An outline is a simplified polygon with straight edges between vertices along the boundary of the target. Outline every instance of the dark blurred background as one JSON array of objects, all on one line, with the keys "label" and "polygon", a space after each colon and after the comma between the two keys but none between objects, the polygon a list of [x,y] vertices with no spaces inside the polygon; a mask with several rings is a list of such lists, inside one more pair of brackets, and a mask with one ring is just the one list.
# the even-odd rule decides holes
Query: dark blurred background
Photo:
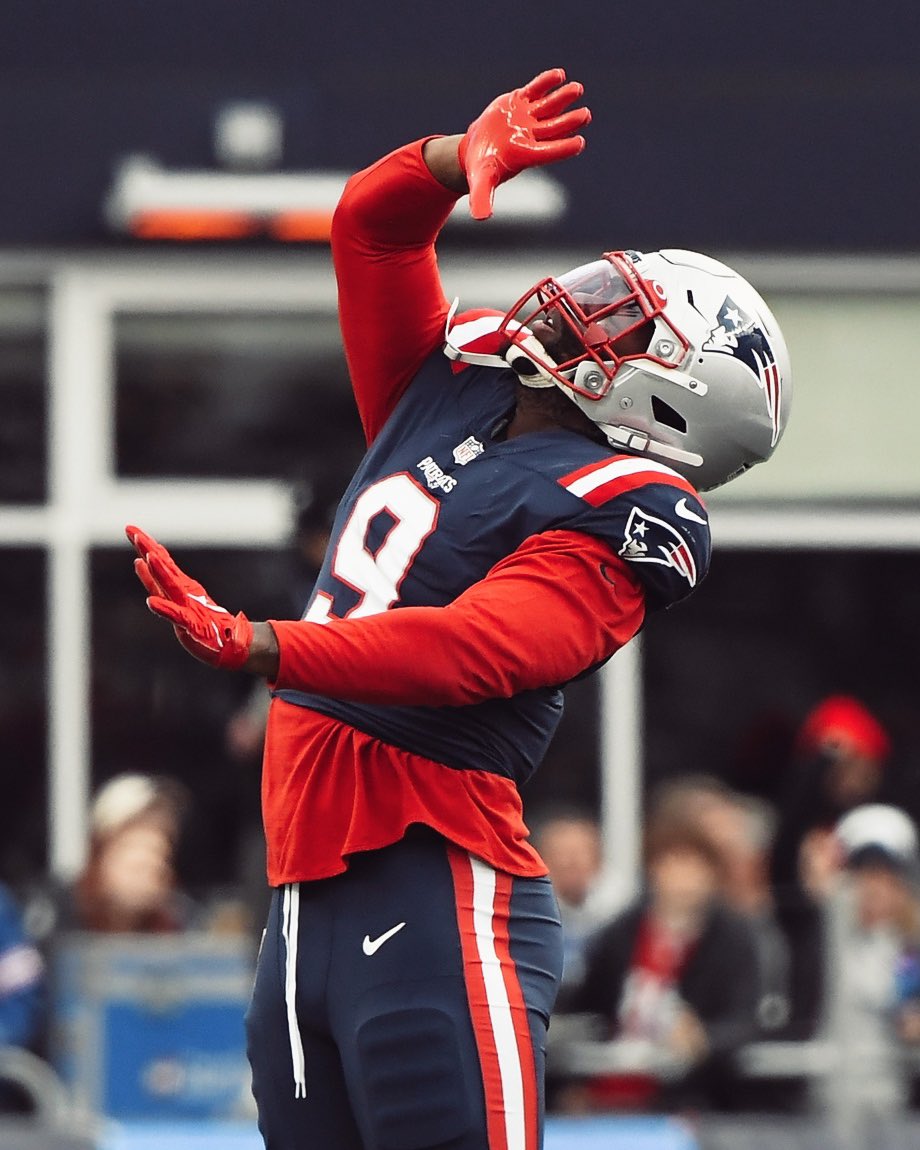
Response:
[{"label": "dark blurred background", "polygon": [[580,205],[553,239],[561,244],[787,250],[914,250],[920,247],[920,220],[915,208],[920,126],[920,21],[911,0],[883,0],[875,4],[780,0],[759,4],[694,3],[571,5],[534,0],[526,5],[407,3],[300,4],[283,0],[137,0],[123,5],[104,0],[6,0],[0,9],[0,143],[5,165],[0,244],[95,244],[108,238],[99,210],[119,156],[144,151],[169,168],[210,166],[214,115],[227,100],[267,100],[282,114],[285,126],[283,167],[354,170],[415,135],[461,131],[486,100],[546,67],[559,65],[584,82],[597,118],[590,131],[591,164],[566,165],[557,173]]}]

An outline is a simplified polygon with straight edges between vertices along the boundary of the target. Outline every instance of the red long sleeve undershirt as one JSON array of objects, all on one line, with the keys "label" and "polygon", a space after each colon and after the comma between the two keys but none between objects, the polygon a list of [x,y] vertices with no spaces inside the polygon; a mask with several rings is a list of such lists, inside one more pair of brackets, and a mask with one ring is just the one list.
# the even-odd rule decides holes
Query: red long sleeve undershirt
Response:
[{"label": "red long sleeve undershirt", "polygon": [[448,306],[441,284],[434,243],[459,196],[436,181],[422,158],[424,139],[398,149],[350,179],[333,218],[331,246],[339,294],[339,320],[354,393],[368,444],[372,442],[424,360],[442,341]]},{"label": "red long sleeve undershirt", "polygon": [[356,620],[332,620],[326,625],[303,621],[271,621],[280,649],[279,673],[273,687],[299,689],[353,701],[395,705],[460,706],[565,682],[612,655],[637,632],[644,618],[644,593],[635,576],[604,542],[575,531],[551,531],[532,537],[454,601],[443,607],[407,607]]}]

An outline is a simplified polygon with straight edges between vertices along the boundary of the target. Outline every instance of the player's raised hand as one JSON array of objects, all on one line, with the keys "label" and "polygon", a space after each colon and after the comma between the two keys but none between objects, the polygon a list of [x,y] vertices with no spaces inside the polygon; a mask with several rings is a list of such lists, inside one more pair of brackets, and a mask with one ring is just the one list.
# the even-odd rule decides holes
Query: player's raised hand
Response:
[{"label": "player's raised hand", "polygon": [[247,662],[253,638],[253,626],[242,612],[234,616],[213,601],[202,585],[182,572],[165,547],[137,527],[128,525],[125,533],[139,555],[134,564],[135,571],[148,594],[147,605],[153,613],[172,622],[178,641],[194,656],[209,665],[227,669],[239,669]]},{"label": "player's raised hand", "polygon": [[554,162],[579,154],[585,148],[585,139],[577,131],[591,121],[589,108],[570,108],[583,95],[583,86],[576,82],[566,82],[564,69],[552,69],[541,73],[523,87],[498,96],[469,127],[460,144],[459,160],[468,182],[471,215],[477,220],[492,216],[494,192],[499,185],[526,168]]}]

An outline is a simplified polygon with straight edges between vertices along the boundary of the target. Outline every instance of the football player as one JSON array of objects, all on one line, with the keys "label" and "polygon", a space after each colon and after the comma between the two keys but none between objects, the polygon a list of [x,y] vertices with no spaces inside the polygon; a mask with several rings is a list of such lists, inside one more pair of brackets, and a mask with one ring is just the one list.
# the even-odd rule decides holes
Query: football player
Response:
[{"label": "football player", "polygon": [[495,188],[521,170],[579,154],[590,112],[577,104],[583,91],[557,68],[494,100],[461,136],[423,138],[350,178],[335,214],[332,239],[343,340],[369,449],[339,507],[326,560],[302,620],[256,623],[222,608],[143,530],[128,527],[151,611],[173,623],[180,643],[207,664],[265,675],[272,692],[263,766],[263,810],[273,899],[246,1024],[260,1126],[269,1150],[536,1150],[541,1140],[544,1037],[562,966],[560,927],[546,868],[527,838],[518,791],[540,762],[562,712],[561,685],[605,663],[656,612],[689,594],[707,571],[710,546],[706,510],[698,495],[771,455],[785,425],[790,395],[789,365],[781,334],[760,296],[728,267],[686,251],[611,251],[583,267],[539,282],[505,313],[455,312],[443,295],[434,241],[460,196],[469,193],[473,217],[489,217]]}]

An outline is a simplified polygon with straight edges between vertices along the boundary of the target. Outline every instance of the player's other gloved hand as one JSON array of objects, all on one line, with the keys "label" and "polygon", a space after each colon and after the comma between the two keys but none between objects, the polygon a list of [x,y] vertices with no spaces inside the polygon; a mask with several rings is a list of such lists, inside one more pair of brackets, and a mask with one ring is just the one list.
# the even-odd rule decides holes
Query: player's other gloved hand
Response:
[{"label": "player's other gloved hand", "polygon": [[471,216],[477,220],[492,216],[494,194],[496,187],[526,168],[554,162],[579,154],[585,147],[585,139],[575,132],[591,121],[590,109],[584,107],[565,111],[583,95],[583,86],[576,82],[567,82],[563,68],[542,72],[523,87],[496,97],[469,127],[459,146],[459,161],[468,181]]},{"label": "player's other gloved hand", "polygon": [[213,666],[228,669],[239,669],[247,662],[253,638],[253,626],[244,614],[231,615],[227,610],[213,602],[202,585],[182,572],[165,547],[137,527],[128,526],[125,533],[139,555],[134,564],[135,571],[148,593],[147,605],[153,613],[170,621],[182,646],[199,660]]}]

